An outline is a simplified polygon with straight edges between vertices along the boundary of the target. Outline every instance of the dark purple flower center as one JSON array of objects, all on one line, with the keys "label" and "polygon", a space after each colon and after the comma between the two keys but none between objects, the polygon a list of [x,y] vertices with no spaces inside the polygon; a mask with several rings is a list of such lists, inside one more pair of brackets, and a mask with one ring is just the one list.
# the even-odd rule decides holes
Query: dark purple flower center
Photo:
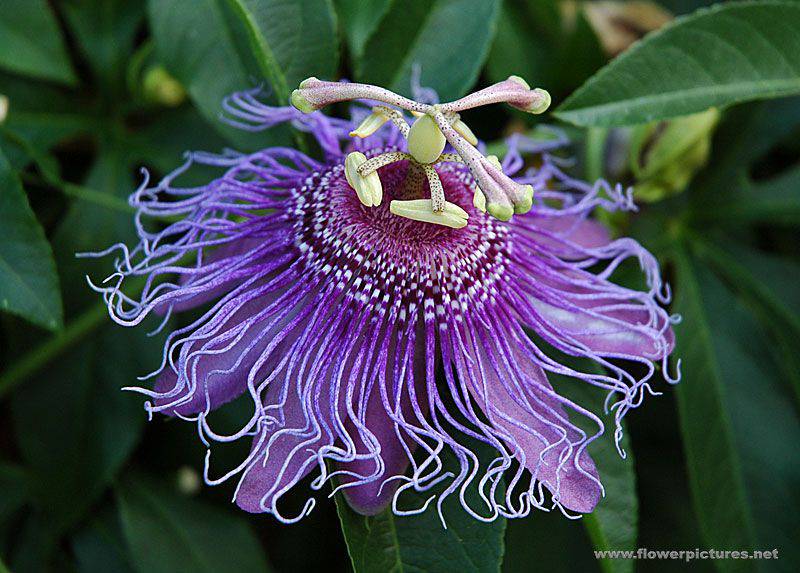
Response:
[{"label": "dark purple flower center", "polygon": [[[511,245],[508,227],[477,211],[472,205],[474,183],[466,168],[454,165],[441,165],[438,169],[448,200],[464,208],[470,215],[468,226],[458,229],[415,221],[394,215],[388,210],[391,200],[415,198],[407,183],[408,161],[385,166],[379,172],[385,193],[380,206],[368,208],[362,205],[345,178],[343,166],[338,164],[315,174],[293,193],[294,207],[289,215],[295,220],[296,242],[309,272],[321,275],[351,297],[397,315],[402,320],[424,303],[426,319],[432,318],[429,314],[457,316],[469,305],[480,304],[492,296],[502,281]],[[426,183],[421,192],[427,197],[429,192]]]}]

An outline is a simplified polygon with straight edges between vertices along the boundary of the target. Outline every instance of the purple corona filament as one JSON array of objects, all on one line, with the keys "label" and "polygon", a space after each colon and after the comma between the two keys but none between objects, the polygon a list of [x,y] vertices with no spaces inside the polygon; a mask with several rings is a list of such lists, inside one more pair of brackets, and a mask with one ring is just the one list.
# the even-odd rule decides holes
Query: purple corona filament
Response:
[{"label": "purple corona filament", "polygon": [[[293,149],[276,147],[249,154],[190,153],[185,164],[153,186],[147,178],[132,196],[139,242],[131,248],[116,244],[116,271],[100,290],[116,323],[132,326],[155,314],[166,324],[169,316],[193,309],[194,315],[170,333],[152,387],[135,389],[148,397],[147,411],[192,421],[207,448],[205,478],[209,485],[234,480],[234,501],[248,512],[267,512],[287,523],[303,518],[316,504],[313,494],[299,507],[281,502],[292,488],[342,492],[354,510],[371,515],[390,505],[397,514],[417,513],[452,496],[477,520],[525,516],[533,509],[557,507],[569,515],[591,512],[603,494],[600,478],[586,448],[611,425],[619,444],[622,416],[642,403],[658,370],[666,377],[674,319],[659,305],[669,298],[654,257],[631,238],[614,239],[589,216],[595,209],[633,209],[629,193],[600,181],[592,185],[567,176],[553,151],[566,145],[561,136],[542,144],[514,135],[502,164],[482,157],[454,126],[453,112],[500,100],[526,109],[536,105],[539,97],[511,79],[441,107],[418,103],[372,86],[304,81],[303,96],[313,107],[355,98],[377,100],[414,112],[430,114],[462,160],[431,163],[447,201],[468,215],[460,229],[392,214],[389,204],[420,190],[430,198],[432,177],[408,186],[413,160],[402,159],[377,167],[381,196],[367,206],[348,181],[346,157],[356,151],[368,160],[386,154],[410,154],[399,111],[389,127],[360,140],[348,136],[368,119],[371,111],[356,104],[353,121],[262,104],[254,91],[234,95],[224,104],[231,121],[254,131],[287,121],[315,138],[326,156],[321,162]],[[536,193],[528,213],[505,224],[474,207],[476,182],[490,201],[515,201],[512,190],[529,185]],[[556,392],[547,378],[557,373],[606,397],[606,412],[592,412]],[[250,452],[234,467],[212,470],[213,445],[250,439]],[[614,271],[629,258],[641,268],[648,288],[635,291],[611,282]],[[218,429],[214,412],[243,400],[250,414],[237,431]],[[196,165],[217,169],[220,175],[199,186],[180,186],[179,177]],[[578,370],[564,364],[563,355],[588,359],[603,369]],[[144,290],[135,298],[125,290],[133,277],[145,277]],[[424,492],[425,503],[409,504],[404,492]],[[475,443],[494,453],[487,459],[475,453]],[[525,169],[524,156],[536,157],[538,167]],[[480,493],[471,504],[463,494],[472,487]],[[448,457],[457,469],[444,469]]]}]

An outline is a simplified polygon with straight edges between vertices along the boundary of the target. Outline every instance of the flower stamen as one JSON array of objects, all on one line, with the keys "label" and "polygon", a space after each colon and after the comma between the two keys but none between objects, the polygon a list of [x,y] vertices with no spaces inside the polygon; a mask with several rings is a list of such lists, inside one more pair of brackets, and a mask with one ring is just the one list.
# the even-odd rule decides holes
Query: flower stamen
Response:
[{"label": "flower stamen", "polygon": [[401,113],[394,109],[384,106],[376,106],[372,108],[372,113],[364,119],[360,125],[348,134],[352,137],[366,138],[374,133],[388,121],[391,121],[400,131],[404,138],[407,138],[410,127]]},{"label": "flower stamen", "polygon": [[346,157],[345,164],[345,172],[346,180],[355,191],[361,203],[368,207],[372,207],[380,205],[382,198],[382,185],[378,174],[374,170],[367,175],[363,175],[359,173],[359,167],[369,162],[364,154],[360,152],[352,152]]}]

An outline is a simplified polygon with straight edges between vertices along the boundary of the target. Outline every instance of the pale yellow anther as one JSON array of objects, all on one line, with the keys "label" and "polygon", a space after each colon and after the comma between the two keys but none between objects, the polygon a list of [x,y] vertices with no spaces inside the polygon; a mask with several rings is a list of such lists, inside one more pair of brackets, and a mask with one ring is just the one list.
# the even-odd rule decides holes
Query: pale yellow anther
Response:
[{"label": "pale yellow anther", "polygon": [[365,118],[357,128],[349,133],[351,137],[365,138],[373,134],[385,124],[390,118],[386,112],[376,106],[372,111],[372,113]]},{"label": "pale yellow anther", "polygon": [[345,175],[348,182],[355,191],[361,203],[368,207],[372,207],[380,205],[382,198],[382,184],[376,170],[365,176],[358,174],[358,168],[368,161],[366,157],[363,153],[355,151],[347,155],[345,162]]},{"label": "pale yellow anther", "polygon": [[417,111],[413,111],[412,109],[411,113],[414,117],[418,118],[424,116],[422,115],[426,115],[424,113]]},{"label": "pale yellow anther", "polygon": [[445,137],[433,119],[427,115],[423,115],[416,120],[411,127],[408,136],[408,150],[417,162],[427,164],[435,162],[444,150],[446,143]]},{"label": "pale yellow anther", "polygon": [[477,137],[467,125],[466,123],[459,119],[457,119],[452,125],[453,129],[460,135],[469,143],[474,146],[478,144],[478,140]]},{"label": "pale yellow anther", "polygon": [[486,213],[486,200],[484,195],[480,188],[476,186],[474,191],[473,200],[473,206],[481,212]]},{"label": "pale yellow anther", "polygon": [[468,214],[459,206],[449,202],[445,202],[444,209],[439,212],[434,212],[432,209],[431,201],[427,199],[405,201],[393,200],[390,205],[390,210],[394,215],[422,222],[437,224],[457,229],[465,227],[468,221]]}]

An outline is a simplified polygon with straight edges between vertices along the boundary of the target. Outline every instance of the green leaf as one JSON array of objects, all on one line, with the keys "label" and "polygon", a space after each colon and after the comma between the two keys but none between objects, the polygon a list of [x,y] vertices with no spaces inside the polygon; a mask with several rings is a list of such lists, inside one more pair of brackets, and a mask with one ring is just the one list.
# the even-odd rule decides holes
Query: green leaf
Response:
[{"label": "green leaf", "polygon": [[[502,7],[501,14],[498,20],[498,27],[501,32],[495,37],[487,62],[487,72],[493,82],[501,81],[512,75],[518,75],[535,84],[552,90],[553,70],[550,65],[548,36],[544,34],[552,28],[555,32],[559,28],[557,11],[554,24],[547,19],[541,20],[530,15],[526,3],[506,3]],[[549,1],[536,4],[555,6],[555,1]]]},{"label": "green leaf", "polygon": [[[22,456],[30,470],[30,480],[33,496],[39,507],[47,512],[55,528],[67,527],[82,517],[88,508],[103,492],[137,445],[142,433],[146,417],[140,396],[121,391],[121,387],[137,384],[136,377],[154,369],[161,350],[163,339],[146,337],[144,333],[125,329],[111,323],[97,332],[93,338],[73,348],[57,362],[57,367],[40,375],[17,389],[12,398],[12,411],[15,431]],[[68,376],[52,375],[52,372],[65,372]]]},{"label": "green leaf", "polygon": [[126,68],[131,57],[137,32],[144,18],[144,0],[66,0],[61,3],[64,14],[95,77],[107,101],[113,106],[119,106],[120,98],[124,93]]},{"label": "green leaf", "polygon": [[[147,337],[145,333],[121,328],[109,321],[96,322],[99,295],[76,277],[93,276],[97,281],[109,273],[109,260],[77,259],[75,253],[102,249],[115,242],[128,240],[134,232],[130,212],[109,212],[107,207],[78,199],[71,206],[54,235],[54,249],[61,276],[77,278],[65,282],[63,292],[69,313],[69,325],[82,322],[87,315],[92,328],[105,324],[93,337],[73,347],[57,361],[57,368],[44,371],[13,392],[12,413],[20,451],[31,472],[31,483],[35,499],[56,529],[69,526],[84,515],[87,509],[103,492],[138,443],[145,420],[141,397],[119,390],[137,383],[136,377],[149,372],[157,365],[164,337]],[[86,181],[87,185],[104,191],[110,197],[126,196],[134,185],[126,151],[112,135],[101,134],[100,154]],[[51,375],[55,372],[68,372],[69,376]],[[65,338],[60,344],[69,344],[73,340]],[[77,330],[84,337],[88,332]]]},{"label": "green leaf", "polygon": [[338,47],[334,12],[330,0],[299,0],[292,2],[281,0],[227,0],[246,28],[252,51],[260,71],[272,87],[280,104],[287,105],[291,91],[304,79],[313,76],[331,77],[335,73],[338,62]]},{"label": "green leaf", "polygon": [[[776,174],[774,167],[770,162],[796,139],[796,131],[800,125],[800,97],[737,106],[725,114],[713,142],[713,150],[708,167],[696,177],[691,186],[689,194],[690,204],[684,212],[697,233],[706,235],[710,225],[738,232],[744,225],[768,223],[787,225],[796,225],[800,219],[797,202],[796,183],[799,172],[796,165]],[[754,179],[754,174],[765,171],[759,166],[765,162],[769,166],[766,171],[772,177]]]},{"label": "green leaf", "polygon": [[500,31],[496,36],[487,63],[487,71],[492,81],[501,81],[512,75],[522,76],[532,85],[547,89],[554,97],[570,93],[606,62],[606,58],[596,36],[581,9],[574,19],[565,18],[560,8],[560,3],[554,0],[529,0],[521,2],[504,3],[498,27]]},{"label": "green leaf", "polygon": [[0,244],[0,310],[17,314],[42,327],[52,330],[62,327],[63,317],[59,286],[52,251],[43,231],[30,207],[20,182],[4,155],[0,151],[0,228],[4,234]]},{"label": "green leaf", "polygon": [[[376,516],[366,517],[353,512],[340,492],[336,497],[337,508],[349,554],[356,573],[378,573],[412,571],[434,573],[499,571],[504,551],[503,538],[507,521],[501,517],[491,523],[480,522],[463,510],[455,493],[443,503],[443,513],[448,529],[443,528],[434,503],[423,513],[415,516],[395,516],[389,508]],[[402,494],[403,506],[421,507],[433,492],[419,493],[408,491]],[[477,492],[471,487],[465,496],[473,507],[479,507],[481,502]],[[444,461],[445,465],[456,466],[455,459],[451,457]],[[496,495],[502,496],[505,488],[501,484]],[[479,454],[479,458],[487,459],[488,455],[483,456]]]},{"label": "green leaf", "polygon": [[790,260],[754,250],[727,237],[715,244],[696,237],[693,246],[700,257],[711,265],[733,290],[755,310],[764,327],[777,342],[777,355],[781,361],[787,380],[792,386],[796,395],[800,400],[800,365],[797,354],[797,341],[800,336],[800,291],[797,287],[796,277],[800,276],[800,265]]},{"label": "green leaf", "polygon": [[455,99],[464,94],[475,82],[491,45],[500,11],[500,0],[413,0],[406,2],[395,2],[367,41],[362,54],[356,62],[357,79],[381,85],[404,94],[410,94],[412,68],[415,63],[421,65],[421,85],[436,89],[442,100]]},{"label": "green leaf", "polygon": [[[150,0],[148,4],[150,21],[158,56],[170,73],[183,84],[195,104],[210,123],[238,147],[248,150],[279,144],[286,144],[290,141],[288,128],[274,128],[258,134],[246,133],[220,122],[223,99],[235,92],[253,88],[261,83],[259,79],[260,71],[252,53],[244,45],[247,40],[247,30],[231,11],[227,0]],[[284,48],[295,46],[298,30],[286,27]],[[278,62],[285,63],[292,53],[281,52],[280,56],[275,55]],[[297,15],[291,4],[286,4],[287,13]],[[293,17],[290,25],[298,26],[297,18]]]},{"label": "green leaf", "polygon": [[66,139],[81,133],[89,133],[97,130],[101,123],[97,117],[92,115],[91,105],[83,95],[59,86],[50,85],[0,72],[0,93],[8,97],[9,103],[7,119],[0,126],[0,142],[10,161],[17,167],[25,166],[31,159],[31,151],[39,155],[45,154],[55,145]]},{"label": "green leaf", "polygon": [[[583,516],[582,520],[595,550],[631,550],[635,548],[638,530],[638,503],[636,487],[635,465],[628,433],[624,433],[620,446],[626,454],[625,460],[620,456],[614,441],[613,416],[607,416],[602,419],[606,426],[605,433],[588,447],[588,452],[595,464],[606,494],[591,514]],[[599,389],[571,378],[550,373],[548,376],[556,391],[561,395],[589,410],[598,413],[603,412],[606,394]],[[633,570],[633,562],[624,560],[604,560],[599,562],[603,571],[609,573],[629,572]],[[589,372],[598,371],[598,366],[592,363],[561,355],[558,361],[579,371]],[[570,419],[590,435],[597,431],[595,426],[583,416],[575,416]]]},{"label": "green leaf", "polygon": [[127,143],[134,163],[138,165],[145,164],[148,168],[155,169],[157,174],[164,175],[171,172],[183,163],[186,150],[217,150],[225,148],[225,139],[205,121],[195,108],[187,105],[177,109],[164,109],[153,115],[151,123],[134,132]]},{"label": "green leaf", "polygon": [[115,507],[106,507],[93,517],[89,524],[77,532],[72,539],[72,546],[77,560],[77,570],[81,573],[134,573],[135,570],[123,535],[121,521]]},{"label": "green leaf", "polygon": [[659,0],[658,3],[669,10],[671,12],[676,15],[689,13],[701,7],[711,6],[717,0]]},{"label": "green leaf", "polygon": [[366,42],[376,29],[395,0],[335,0],[336,8],[345,37],[353,59],[358,60],[362,55]]},{"label": "green leaf", "polygon": [[[677,247],[674,257],[678,279],[675,309],[685,320],[676,328],[677,354],[683,361],[683,378],[677,390],[680,419],[694,505],[708,547],[733,547],[748,549],[778,548],[781,556],[780,569],[790,571],[798,569],[797,554],[790,554],[797,532],[795,517],[800,509],[796,485],[800,479],[800,467],[795,462],[794,450],[800,439],[800,425],[785,388],[780,383],[778,369],[772,360],[768,342],[759,326],[736,299],[711,272],[682,249]],[[723,570],[755,570],[755,562],[729,560],[716,563]]]},{"label": "green leaf", "polygon": [[[95,199],[89,200],[79,199],[73,202],[54,233],[53,243],[60,276],[67,277],[106,277],[109,270],[109,259],[95,259],[77,258],[74,254],[100,251],[116,243],[130,241],[135,237],[132,212],[118,210],[110,211],[108,206]],[[118,133],[112,126],[99,133],[99,155],[84,183],[85,187],[98,191],[110,201],[114,199],[125,200],[136,187],[135,170],[131,163],[130,150],[124,133]],[[74,312],[84,307],[85,303],[97,303],[98,295],[86,286],[84,281],[65,281],[63,294],[66,307]]]},{"label": "green leaf", "polygon": [[76,78],[69,60],[62,35],[55,18],[46,0],[4,0],[0,17],[0,67],[12,72],[71,85],[76,84]]},{"label": "green leaf", "polygon": [[705,260],[714,266],[715,271],[727,279],[728,284],[739,293],[765,309],[775,318],[781,318],[800,335],[800,291],[797,287],[796,277],[800,276],[800,265],[794,261],[752,249],[729,238],[724,238],[721,244],[694,241],[693,246]]},{"label": "green leaf", "polygon": [[556,113],[559,118],[580,125],[606,126],[635,124],[703,111],[710,107],[718,107],[744,101],[784,96],[800,92],[800,3],[770,1],[744,2],[718,5],[678,19],[673,24],[648,36],[601,70],[560,106]]},{"label": "green leaf", "polygon": [[9,549],[8,559],[9,567],[14,573],[36,573],[57,570],[56,562],[58,561],[64,566],[63,554],[59,555],[58,539],[50,522],[40,512],[29,512],[15,525],[14,540]]},{"label": "green leaf", "polygon": [[121,512],[124,535],[127,540],[136,570],[142,573],[220,573],[265,572],[269,570],[259,542],[251,530],[244,513],[232,514],[202,502],[185,498],[180,494],[155,485],[152,481],[140,478],[126,478],[117,489],[117,498]]},{"label": "green leaf", "polygon": [[23,468],[12,464],[0,461],[0,490],[3,494],[0,498],[0,524],[6,522],[14,512],[24,505],[28,498],[28,484],[27,480],[28,476]]},{"label": "green leaf", "polygon": [[743,178],[749,179],[752,166],[783,142],[790,142],[796,140],[795,133],[800,126],[800,97],[791,97],[778,100],[753,103],[732,108],[724,115],[713,144],[713,152],[709,167],[697,183],[694,194],[704,202],[716,201],[714,208],[726,202],[728,188],[739,184],[739,180]]},{"label": "green leaf", "polygon": [[730,191],[724,199],[724,203],[716,206],[712,209],[704,209],[698,215],[705,220],[712,220],[734,227],[764,223],[796,226],[800,224],[800,165],[768,180],[755,182],[743,177],[739,185]]}]

